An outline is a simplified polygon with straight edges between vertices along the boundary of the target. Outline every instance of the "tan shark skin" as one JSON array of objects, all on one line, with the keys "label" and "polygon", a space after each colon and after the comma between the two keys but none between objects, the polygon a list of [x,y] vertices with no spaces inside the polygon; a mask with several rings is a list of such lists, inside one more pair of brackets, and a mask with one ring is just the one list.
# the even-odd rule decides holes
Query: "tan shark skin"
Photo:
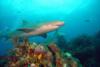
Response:
[{"label": "tan shark skin", "polygon": [[24,33],[20,35],[22,36],[26,36],[26,37],[30,36],[34,36],[44,34],[55,30],[59,28],[64,25],[64,22],[62,21],[57,21],[55,22],[51,22],[43,25],[39,27],[34,30],[30,29],[33,31],[25,32],[25,30],[29,30],[27,28],[23,29],[20,30],[24,32]]}]

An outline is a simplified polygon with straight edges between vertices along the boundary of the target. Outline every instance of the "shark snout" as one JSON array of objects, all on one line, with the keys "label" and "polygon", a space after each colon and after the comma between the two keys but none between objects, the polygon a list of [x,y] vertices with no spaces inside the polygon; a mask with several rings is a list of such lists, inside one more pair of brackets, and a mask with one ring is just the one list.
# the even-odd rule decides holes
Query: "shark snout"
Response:
[{"label": "shark snout", "polygon": [[64,22],[62,21],[57,21],[52,23],[49,25],[58,26],[63,26],[64,24]]},{"label": "shark snout", "polygon": [[64,22],[60,22],[56,23],[56,26],[63,26],[64,24]]}]

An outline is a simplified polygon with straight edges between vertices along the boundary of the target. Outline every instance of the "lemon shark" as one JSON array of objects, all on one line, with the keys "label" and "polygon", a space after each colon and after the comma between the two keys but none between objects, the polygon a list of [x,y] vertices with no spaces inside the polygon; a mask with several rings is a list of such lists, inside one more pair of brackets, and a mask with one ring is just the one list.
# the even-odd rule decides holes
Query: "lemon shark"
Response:
[{"label": "lemon shark", "polygon": [[[5,41],[12,40],[12,38],[18,37],[19,38],[29,37],[36,36],[40,36],[44,38],[48,37],[47,36],[47,33],[52,31],[57,30],[62,26],[64,25],[64,22],[62,21],[55,21],[51,22],[40,24],[38,22],[37,26],[33,24],[33,25],[28,23],[27,22],[25,27],[25,24],[20,26],[22,27],[20,28],[18,28],[13,31],[9,31],[11,32],[7,31],[9,33],[7,34],[0,33],[0,39],[5,39]],[[26,21],[25,20],[25,22],[26,22]]]},{"label": "lemon shark", "polygon": [[38,27],[34,28],[34,24],[32,28],[26,28],[28,27],[24,28],[20,28],[16,30],[19,31],[23,32],[24,33],[20,34],[19,33],[20,37],[24,37],[37,36],[41,36],[45,38],[47,37],[47,33],[58,29],[65,24],[64,23],[63,21],[53,21],[55,22],[51,22],[43,24]]}]

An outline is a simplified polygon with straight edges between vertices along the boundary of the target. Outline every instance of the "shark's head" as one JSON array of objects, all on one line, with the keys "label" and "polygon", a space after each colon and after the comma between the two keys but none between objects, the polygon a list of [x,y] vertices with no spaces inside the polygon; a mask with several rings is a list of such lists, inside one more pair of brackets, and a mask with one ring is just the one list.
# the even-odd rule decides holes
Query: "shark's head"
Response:
[{"label": "shark's head", "polygon": [[55,21],[57,22],[52,22],[52,25],[55,26],[63,26],[64,24],[64,22],[62,21]]},{"label": "shark's head", "polygon": [[43,30],[44,29],[47,31],[52,31],[57,29],[64,25],[64,22],[60,21],[56,21],[52,22],[48,24],[43,26]]}]

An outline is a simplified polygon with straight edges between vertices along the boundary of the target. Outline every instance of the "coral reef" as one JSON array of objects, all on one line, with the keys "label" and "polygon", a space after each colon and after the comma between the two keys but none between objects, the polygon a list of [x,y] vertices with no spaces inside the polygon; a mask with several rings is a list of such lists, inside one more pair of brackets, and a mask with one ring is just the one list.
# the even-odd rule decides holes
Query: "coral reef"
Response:
[{"label": "coral reef", "polygon": [[[14,36],[13,43],[15,48],[14,48],[10,51],[8,56],[6,57],[0,57],[0,67],[83,67],[81,66],[86,67],[100,67],[100,63],[99,65],[100,59],[100,31],[95,35],[93,36],[83,35],[78,37],[74,39],[69,42],[67,42],[65,38],[62,35],[57,38],[58,40],[56,43],[52,43],[54,42],[47,44],[49,45],[42,44],[38,44],[34,42],[32,43],[29,42],[27,38],[22,39],[22,42],[20,42],[19,38],[15,37]],[[81,62],[82,64],[82,65],[80,64]],[[5,58],[7,59],[4,59]]]},{"label": "coral reef", "polygon": [[[79,59],[83,66],[84,67],[100,67],[100,63],[99,65],[100,59],[100,31],[98,32],[94,35],[92,36],[86,35],[82,35],[77,37],[73,39],[68,42],[66,40],[64,36],[58,36],[57,39],[58,39],[57,42],[58,46],[60,46],[60,50],[61,49],[65,51],[70,52],[74,55],[73,56]],[[64,45],[65,46],[62,45],[63,43]]]},{"label": "coral reef", "polygon": [[83,67],[79,65],[81,64],[80,63],[78,59],[77,61],[76,58],[74,58],[71,54],[66,52],[67,53],[62,52],[58,46],[54,43],[50,43],[49,45],[37,44],[35,42],[31,43],[27,40],[27,38],[24,39],[23,42],[18,43],[18,38],[14,38],[13,41],[14,45],[15,43],[15,48],[11,50],[9,54],[10,54],[7,58],[6,57],[7,61],[5,65],[3,66],[6,67]]},{"label": "coral reef", "polygon": [[[10,51],[8,56],[6,57],[0,57],[0,67],[83,67],[81,66],[86,67],[100,67],[100,63],[99,65],[100,59],[100,31],[98,32],[93,36],[83,35],[76,38],[68,42],[65,38],[64,35],[61,35],[57,36],[57,41],[54,43],[52,43],[52,42],[47,45],[44,44],[46,43],[40,44],[38,44],[34,42],[32,43],[29,42],[27,38],[22,39],[22,41],[21,41],[16,37],[14,37],[13,42],[15,48],[14,48]],[[82,64],[82,65],[80,64],[81,62]]]}]

